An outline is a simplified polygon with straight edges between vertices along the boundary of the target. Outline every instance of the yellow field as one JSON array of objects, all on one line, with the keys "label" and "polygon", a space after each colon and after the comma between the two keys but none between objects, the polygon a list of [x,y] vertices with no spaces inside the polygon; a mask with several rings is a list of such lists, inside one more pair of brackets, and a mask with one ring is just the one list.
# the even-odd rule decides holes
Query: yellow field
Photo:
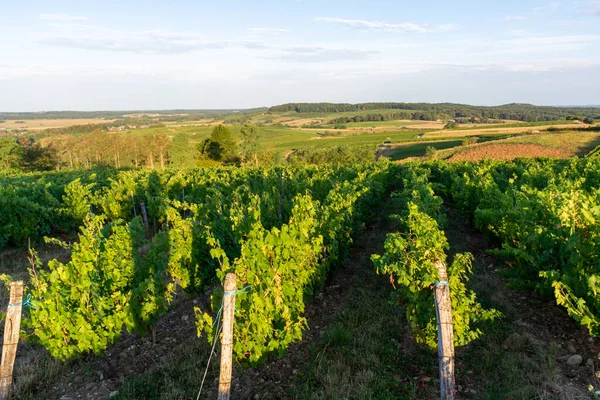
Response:
[{"label": "yellow field", "polygon": [[508,134],[531,133],[537,133],[534,131],[539,131],[539,132],[547,130],[551,128],[573,128],[578,125],[570,124],[566,124],[534,126],[515,127],[501,128],[503,127],[484,129],[444,130],[429,132],[425,135],[429,138],[433,137],[437,138],[467,136],[473,136],[487,134]]},{"label": "yellow field", "polygon": [[7,120],[3,122],[0,122],[0,129],[23,130],[41,130],[51,128],[62,128],[77,125],[82,125],[106,123],[114,121],[109,119],[91,118],[87,119],[50,119],[28,120]]}]

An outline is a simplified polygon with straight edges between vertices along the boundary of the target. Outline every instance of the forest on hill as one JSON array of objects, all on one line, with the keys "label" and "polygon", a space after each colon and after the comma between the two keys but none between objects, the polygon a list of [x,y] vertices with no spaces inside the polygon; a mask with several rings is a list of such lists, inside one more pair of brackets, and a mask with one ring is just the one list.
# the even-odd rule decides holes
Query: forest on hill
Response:
[{"label": "forest on hill", "polygon": [[424,116],[419,119],[432,120],[454,118],[480,118],[514,120],[531,122],[540,121],[563,120],[570,116],[576,116],[596,118],[600,118],[600,108],[584,107],[565,107],[543,106],[515,103],[497,106],[478,106],[450,103],[416,103],[394,102],[375,102],[354,104],[342,103],[289,103],[268,108],[270,112],[325,113],[331,113],[389,109],[418,111]]},{"label": "forest on hill", "polygon": [[154,115],[163,117],[172,116],[182,117],[183,116],[192,116],[195,118],[202,116],[226,115],[239,112],[260,112],[268,109],[267,108],[245,109],[182,109],[160,110],[133,110],[111,111],[52,111],[30,112],[0,112],[0,120],[11,120],[20,119],[25,120],[48,119],[80,119],[84,118],[115,119],[122,118],[128,115]]}]

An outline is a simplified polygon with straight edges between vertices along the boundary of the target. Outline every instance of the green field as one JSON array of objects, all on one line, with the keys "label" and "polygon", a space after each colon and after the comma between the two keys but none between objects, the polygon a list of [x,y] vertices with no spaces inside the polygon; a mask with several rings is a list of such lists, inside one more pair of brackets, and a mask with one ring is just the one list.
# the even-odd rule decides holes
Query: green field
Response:
[{"label": "green field", "polygon": [[455,147],[460,146],[462,141],[458,140],[451,140],[448,141],[425,142],[401,146],[397,148],[393,154],[389,158],[394,161],[403,159],[411,157],[417,157],[424,156],[428,147],[432,147],[438,150],[442,150]]},{"label": "green field", "polygon": [[[419,141],[418,143],[405,145],[399,147],[388,157],[393,161],[395,161],[413,157],[420,157],[425,156],[427,147],[431,147],[441,151],[451,149],[457,149],[462,146],[463,139],[446,140],[438,141]],[[499,140],[506,139],[507,135],[489,135],[478,138],[478,143],[482,143]]]}]

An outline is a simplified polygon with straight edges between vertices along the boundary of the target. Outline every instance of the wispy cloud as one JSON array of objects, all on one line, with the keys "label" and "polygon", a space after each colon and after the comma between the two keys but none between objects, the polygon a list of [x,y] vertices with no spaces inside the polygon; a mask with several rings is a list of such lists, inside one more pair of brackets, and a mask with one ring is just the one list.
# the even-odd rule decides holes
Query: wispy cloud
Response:
[{"label": "wispy cloud", "polygon": [[64,29],[45,35],[34,42],[39,45],[95,51],[101,51],[124,52],[146,54],[169,55],[181,54],[196,51],[236,49],[244,49],[256,52],[256,58],[307,63],[358,60],[365,60],[376,52],[340,46],[299,45],[295,46],[273,44],[258,39],[240,38],[213,40],[198,32],[188,31],[181,32],[162,30],[155,30],[134,32],[110,30],[99,27],[88,27],[79,25],[73,30]]},{"label": "wispy cloud", "polygon": [[458,24],[440,24],[442,25],[437,25],[433,30],[433,31],[442,32],[448,32],[456,30],[460,27],[459,26]]},{"label": "wispy cloud", "polygon": [[600,16],[600,1],[596,0],[591,0],[586,3],[588,4],[583,5],[578,9],[579,13],[585,14],[592,15]]},{"label": "wispy cloud", "polygon": [[84,16],[78,16],[60,13],[52,13],[50,14],[41,14],[40,17],[41,20],[52,21],[84,21],[88,20],[88,18]]},{"label": "wispy cloud", "polygon": [[577,20],[560,20],[554,21],[553,20],[552,25],[556,26],[565,27],[570,27],[587,25],[590,22],[585,20],[579,19],[575,19]]},{"label": "wispy cloud", "polygon": [[347,19],[336,17],[319,17],[313,19],[317,22],[339,24],[349,28],[364,31],[404,32],[416,33],[439,32],[447,32],[456,29],[458,26],[454,24],[445,24],[433,26],[429,26],[428,24],[421,24],[408,22],[400,23],[389,23],[377,21],[372,21],[351,19]]},{"label": "wispy cloud", "polygon": [[200,50],[214,50],[234,47],[238,47],[250,49],[265,49],[270,47],[266,44],[259,42],[243,40],[225,40],[221,41],[187,40],[156,38],[140,34],[135,34],[128,38],[100,38],[50,37],[37,41],[38,44],[59,47],[72,48],[88,50],[119,51],[137,53],[164,54],[177,54]]},{"label": "wispy cloud", "polygon": [[505,17],[505,20],[510,21],[524,21],[528,19],[526,16],[518,15],[510,15]]},{"label": "wispy cloud", "polygon": [[545,6],[537,7],[533,9],[534,14],[535,13],[540,13],[548,11],[554,11],[560,8],[560,3],[557,1],[552,1]]},{"label": "wispy cloud", "polygon": [[218,40],[212,40],[200,33],[192,31],[171,31],[159,29],[134,32],[107,29],[99,26],[90,26],[65,24],[55,31],[44,34],[34,42],[39,45],[89,50],[112,51],[138,53],[161,54],[178,54],[192,51],[222,49],[234,47],[253,49],[265,49],[270,46],[260,41],[244,39]]},{"label": "wispy cloud", "polygon": [[558,52],[565,52],[585,49],[591,46],[596,46],[600,41],[600,35],[568,35],[564,36],[532,36],[498,41],[493,43],[487,47],[490,54],[538,54],[543,53],[554,54]]},{"label": "wispy cloud", "polygon": [[290,31],[286,29],[276,28],[255,27],[257,28],[248,28],[246,31],[251,34],[260,35],[278,35],[290,33]]},{"label": "wispy cloud", "polygon": [[378,52],[357,49],[345,48],[329,48],[317,46],[293,46],[281,48],[280,53],[268,58],[271,58],[280,60],[308,63],[338,61],[359,60],[364,60],[369,58]]}]

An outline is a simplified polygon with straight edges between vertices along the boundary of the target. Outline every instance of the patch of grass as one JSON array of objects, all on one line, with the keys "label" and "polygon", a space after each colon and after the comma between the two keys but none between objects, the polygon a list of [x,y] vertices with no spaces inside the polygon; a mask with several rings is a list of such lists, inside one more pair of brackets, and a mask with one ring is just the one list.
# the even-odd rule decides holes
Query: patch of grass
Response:
[{"label": "patch of grass", "polygon": [[[462,348],[457,349],[457,383],[466,388],[467,393],[471,392],[477,399],[516,399],[555,398],[554,389],[557,385],[556,352],[545,350],[534,344],[522,327],[513,322],[520,317],[512,312],[509,305],[502,301],[501,294],[491,288],[498,285],[497,279],[489,279],[484,276],[475,276],[470,285],[485,306],[494,307],[504,313],[505,317],[501,320],[480,326],[484,334],[481,338]],[[482,265],[475,268],[481,269]]]},{"label": "patch of grass", "polygon": [[40,393],[45,388],[51,386],[57,377],[66,370],[67,365],[52,358],[45,349],[38,346],[34,346],[21,342],[19,345],[19,355],[26,354],[29,359],[33,358],[35,359],[22,367],[20,367],[18,358],[15,367],[14,375],[14,380],[11,390],[10,399],[28,400],[40,398]]},{"label": "patch of grass", "polygon": [[422,397],[435,391],[431,384],[434,378],[424,384],[420,378],[424,376],[432,377],[436,374],[435,355],[427,349],[410,344],[405,346],[407,330],[403,309],[390,301],[390,290],[382,290],[382,286],[386,284],[385,279],[376,276],[374,272],[365,270],[366,274],[360,273],[362,287],[353,290],[352,301],[344,311],[336,316],[333,323],[311,347],[311,361],[304,366],[293,383],[293,387],[286,397],[298,399],[358,399],[365,398],[390,399]]},{"label": "patch of grass", "polygon": [[[200,388],[209,354],[211,349],[204,338],[196,339],[185,343],[174,350],[173,357],[161,362],[148,374],[140,378],[126,378],[115,400],[136,400],[140,399],[155,400],[180,400],[195,399]],[[216,386],[215,379],[218,379],[219,369],[218,356],[213,356],[208,372],[201,398],[212,398]]]},{"label": "patch of grass", "polygon": [[[370,261],[361,259],[359,267],[353,272],[352,283],[344,288],[351,292],[349,302],[340,313],[334,316],[321,336],[311,346],[311,357],[298,373],[286,398],[303,399],[376,399],[427,398],[434,397],[437,392],[435,384],[437,370],[435,354],[425,347],[416,345],[410,335],[405,317],[405,309],[394,300],[393,290],[386,278],[376,275]],[[367,243],[365,252],[369,254],[383,251],[383,242],[386,232],[395,229],[395,223],[388,216],[398,212],[396,202],[390,201],[383,213],[385,219],[375,237]]]},{"label": "patch of grass", "polygon": [[465,216],[450,209],[447,226],[445,232],[450,244],[450,259],[457,253],[471,251],[475,256],[472,277],[468,284],[469,288],[474,291],[484,308],[496,308],[505,315],[502,319],[482,324],[480,328],[484,334],[478,339],[466,346],[456,349],[456,381],[471,398],[480,399],[534,399],[569,398],[560,395],[562,391],[557,372],[556,348],[552,347],[548,349],[539,346],[525,327],[517,323],[523,316],[516,310],[508,297],[502,281],[497,277],[496,273],[486,268],[489,262],[480,248],[473,246],[473,237],[478,237],[465,222]]}]

